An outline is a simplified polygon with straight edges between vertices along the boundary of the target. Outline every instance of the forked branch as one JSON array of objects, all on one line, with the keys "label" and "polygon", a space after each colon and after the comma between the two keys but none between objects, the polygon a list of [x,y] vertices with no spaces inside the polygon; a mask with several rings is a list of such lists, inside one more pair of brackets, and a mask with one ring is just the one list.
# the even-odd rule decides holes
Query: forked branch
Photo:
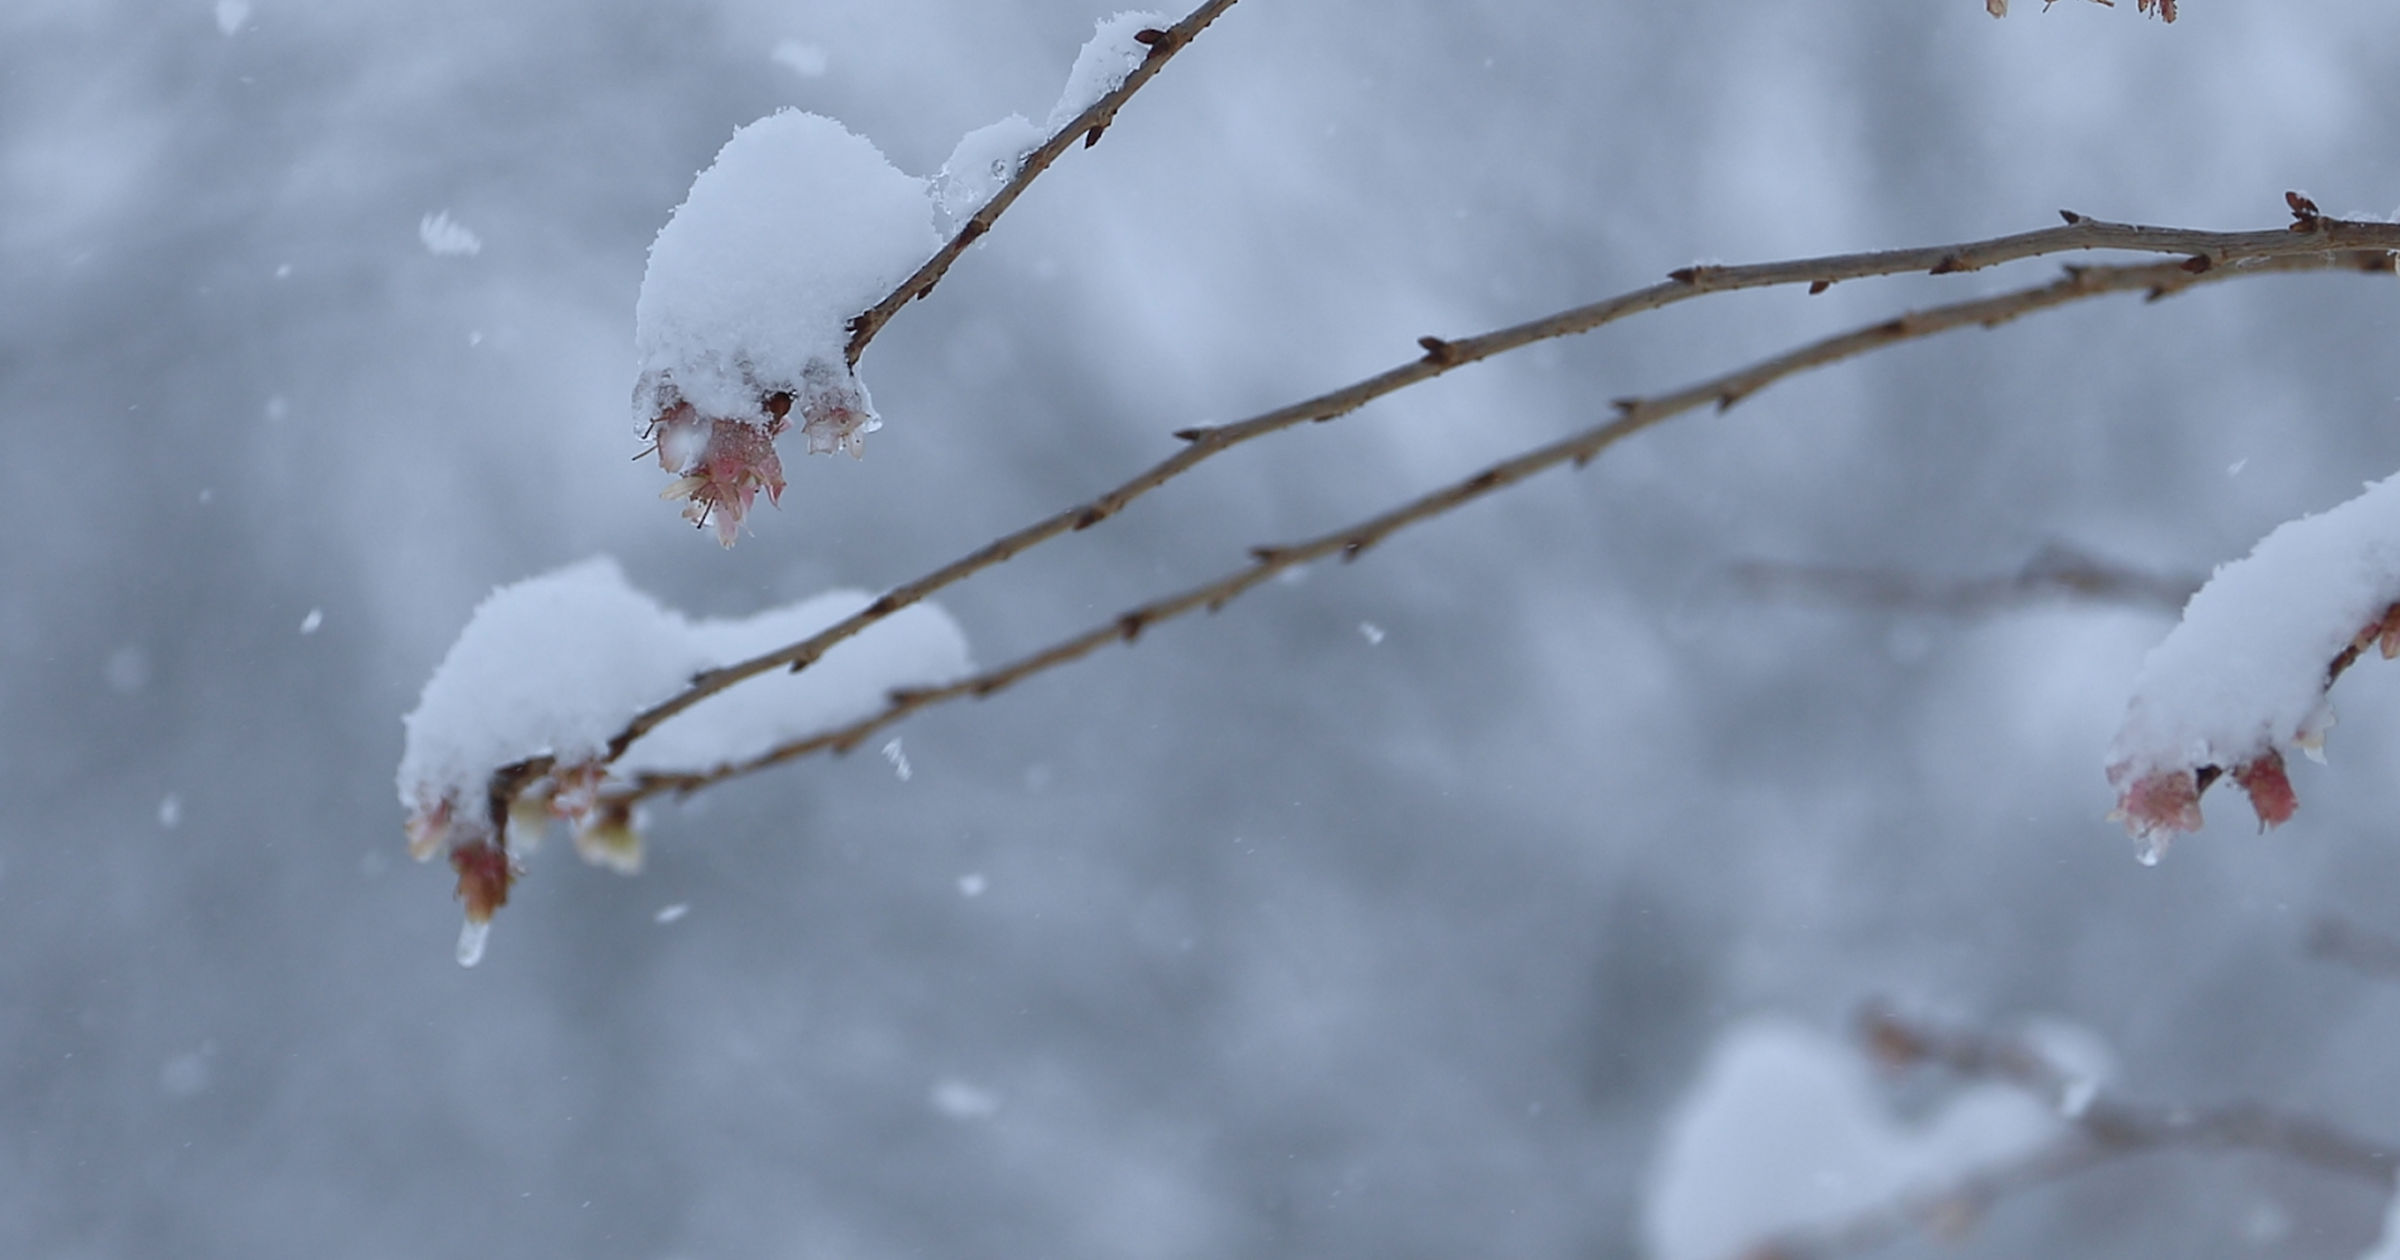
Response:
[{"label": "forked branch", "polygon": [[[2051,283],[1917,312],[1834,336],[1667,395],[1618,400],[1616,418],[1517,456],[1351,526],[1298,543],[1254,548],[1252,563],[1204,585],[1129,610],[1100,626],[1002,666],[942,687],[897,692],[876,715],[774,748],[743,761],[681,773],[645,773],[611,797],[628,802],[667,792],[686,793],[822,750],[844,751],[917,710],[962,697],[989,695],[1118,641],[1131,642],[1150,626],[1203,609],[1214,611],[1281,572],[1336,555],[1349,560],[1393,534],[1561,465],[1582,466],[1628,436],[1705,405],[1725,408],[1788,376],[1954,328],[1996,326],[2026,314],[2109,293],[2142,292],[2155,300],[2200,284],[2245,275],[2336,269],[2389,273],[2392,255],[2379,248],[2368,251],[2279,252],[2196,268],[2190,261],[2072,268]],[[885,596],[859,615],[801,644],[703,677],[691,691],[662,707],[669,713],[766,669],[815,660],[826,646],[928,593],[1075,525],[1073,509]],[[1206,445],[1217,435],[1269,433],[1263,423],[1309,407],[1302,404],[1243,424],[1198,431],[1180,460],[1224,448]],[[1145,493],[1190,464],[1128,484]],[[1314,416],[1303,415],[1272,426],[1288,427]]]},{"label": "forked branch", "polygon": [[[1676,410],[1749,392],[1784,374],[1964,323],[1997,324],[2022,314],[2097,293],[2139,288],[2159,298],[2207,278],[2348,267],[2388,271],[2390,251],[2400,250],[2400,224],[2328,219],[2297,198],[2291,228],[2231,233],[2113,224],[2062,210],[2064,226],[1969,243],[1736,266],[1697,266],[1676,270],[1666,282],[1461,340],[1420,338],[1421,357],[1363,380],[1233,424],[1181,430],[1184,448],[1112,490],[1008,534],[928,574],[890,589],[865,610],[801,642],[699,675],[688,688],[637,715],[609,744],[612,760],[648,731],[709,696],[774,669],[805,669],[832,647],[887,616],[1053,538],[1106,520],[1139,498],[1221,452],[1284,429],[1338,418],[1381,398],[1484,359],[1710,294],[1801,284],[1818,293],[1840,281],[1907,273],[1956,274],[2045,255],[2106,249],[2178,255],[2183,261],[2146,267],[2086,268],[2050,285],[1944,310],[1965,312],[1955,323],[1925,325],[1942,312],[1924,312],[1861,330],[1841,345],[1819,343],[1795,354],[1820,356],[1810,363],[1771,360],[1688,393],[1642,404]],[[1178,28],[1214,15],[1206,6]]]}]

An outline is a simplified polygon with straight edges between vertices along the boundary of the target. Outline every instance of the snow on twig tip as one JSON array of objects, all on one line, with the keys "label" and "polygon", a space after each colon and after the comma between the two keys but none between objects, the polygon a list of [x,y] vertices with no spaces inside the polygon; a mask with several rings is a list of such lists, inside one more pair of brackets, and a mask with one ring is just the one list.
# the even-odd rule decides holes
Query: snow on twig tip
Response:
[{"label": "snow on twig tip", "polygon": [[835,624],[871,602],[865,592],[835,591],[738,620],[690,620],[632,589],[613,560],[599,558],[501,588],[481,604],[428,682],[418,705],[404,720],[407,742],[397,776],[411,854],[422,861],[447,852],[470,923],[485,923],[507,900],[521,857],[555,817],[573,826],[577,852],[588,861],[631,874],[642,864],[641,821],[611,789],[617,776],[662,769],[703,769],[758,754],[779,742],[873,713],[891,687],[941,685],[970,670],[963,632],[936,604],[913,604],[831,650],[806,674],[773,674],[709,698],[667,720],[612,761],[611,741],[638,713],[681,690],[692,675],[763,654]]},{"label": "snow on twig tip", "polygon": [[796,410],[810,453],[863,452],[863,436],[880,426],[867,393],[843,357],[849,322],[910,274],[938,245],[928,187],[894,168],[873,145],[830,118],[787,110],[740,128],[698,178],[654,243],[635,312],[640,369],[634,411],[696,524],[714,525],[719,542],[731,545],[759,491],[776,501],[785,483],[773,444]]},{"label": "snow on twig tip", "polygon": [[2108,757],[2107,779],[2120,790],[2116,815],[2136,838],[2151,842],[2201,828],[2199,797],[2217,778],[2228,774],[2247,794],[2263,829],[2292,818],[2298,803],[2284,766],[2286,748],[2317,758],[2334,717],[2326,693],[2334,679],[2371,646],[2389,657],[2400,651],[2400,478],[2393,478],[2324,513],[2287,523],[2269,534],[2247,558],[2225,566],[2189,601],[2181,622],[2145,661]]}]

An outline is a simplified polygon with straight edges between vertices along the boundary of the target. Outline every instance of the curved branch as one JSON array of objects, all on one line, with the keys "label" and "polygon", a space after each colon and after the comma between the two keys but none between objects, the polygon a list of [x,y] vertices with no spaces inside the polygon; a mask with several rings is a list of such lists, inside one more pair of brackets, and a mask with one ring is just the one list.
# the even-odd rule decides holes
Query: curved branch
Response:
[{"label": "curved branch", "polygon": [[1150,53],[1115,90],[1111,91],[1067,123],[1021,161],[1013,177],[967,220],[943,247],[881,301],[851,321],[845,355],[847,364],[854,368],[868,344],[908,301],[927,297],[964,250],[985,234],[1031,183],[1075,144],[1079,136],[1086,148],[1096,143],[1122,106],[1158,73],[1168,61],[1237,0],[1208,0],[1181,21],[1163,30],[1142,32]]},{"label": "curved branch", "polygon": [[[1097,524],[1210,457],[1248,441],[1306,423],[1330,421],[1390,394],[1482,360],[1540,342],[1587,332],[1628,317],[1715,293],[1802,284],[1819,293],[1838,281],[1914,272],[1948,275],[2055,253],[2108,249],[2183,255],[2183,262],[2136,269],[2152,278],[2122,285],[2164,296],[2203,279],[2271,270],[2310,270],[2347,265],[2388,271],[2390,251],[2400,250],[2400,225],[2302,216],[2289,229],[2227,233],[2113,224],[2063,211],[2066,226],[1963,244],[1737,266],[1699,266],[1671,272],[1669,281],[1458,341],[1421,337],[1421,358],[1335,390],[1231,424],[1180,430],[1185,447],[1111,491],[1001,537],[948,565],[889,590],[866,609],[806,640],[696,676],[685,690],[636,715],[608,744],[610,761],[655,727],[711,695],[774,669],[805,669],[835,645],[899,610],[1060,535]],[[1970,322],[1998,323],[2040,307],[2011,310],[1997,305]],[[1923,334],[1868,331],[1858,336],[1889,341]],[[2069,275],[2123,274],[2126,268],[2094,268]],[[1835,357],[1878,347],[1868,343]]]},{"label": "curved branch", "polygon": [[[854,723],[778,746],[750,759],[690,773],[645,773],[611,798],[629,801],[669,792],[685,793],[823,750],[847,751],[875,732],[925,707],[968,696],[981,698],[1118,641],[1131,642],[1150,626],[1202,609],[1213,611],[1283,571],[1337,554],[1347,561],[1399,531],[1561,465],[1582,466],[1626,437],[1712,402],[1720,411],[1785,377],[1907,341],[1966,326],[1992,327],[2028,313],[2106,294],[2139,290],[2156,299],[2202,283],[2246,275],[2342,268],[2391,271],[2390,255],[2316,253],[2273,256],[2244,265],[2195,269],[2182,262],[2075,268],[2049,284],[1917,312],[1826,339],[1665,396],[1618,400],[1617,418],[1512,458],[1369,519],[1301,543],[1254,548],[1252,564],[1207,584],[1129,610],[1108,623],[997,668],[942,687],[895,692],[882,711]],[[704,677],[691,691],[709,694],[738,680],[716,681],[722,675],[750,676],[792,659],[855,623],[867,624],[889,613],[897,592],[815,639]],[[698,700],[678,696],[670,713]]]}]

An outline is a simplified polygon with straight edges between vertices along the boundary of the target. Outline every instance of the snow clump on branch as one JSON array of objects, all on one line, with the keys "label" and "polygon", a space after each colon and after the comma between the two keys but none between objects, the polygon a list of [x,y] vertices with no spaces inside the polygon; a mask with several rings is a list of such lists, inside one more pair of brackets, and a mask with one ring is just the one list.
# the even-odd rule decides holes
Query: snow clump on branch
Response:
[{"label": "snow clump on branch", "polygon": [[2247,793],[2263,829],[2289,820],[2297,806],[2282,754],[2293,749],[2320,761],[2324,736],[2335,722],[2326,689],[2368,648],[2377,647],[2387,660],[2400,653],[2400,476],[2369,485],[2364,494],[2321,514],[2286,523],[2267,535],[2245,559],[2223,566],[2189,602],[2179,625],[2146,659],[2107,759],[2107,779],[2120,791],[2116,813],[2153,863],[2175,833],[2201,829],[2200,796],[2218,779],[2229,774]]},{"label": "snow clump on branch", "polygon": [[609,794],[613,776],[652,771],[705,771],[876,712],[894,688],[939,686],[969,672],[964,633],[938,605],[912,604],[836,646],[806,671],[753,678],[676,714],[611,762],[611,742],[638,714],[683,690],[696,674],[754,657],[821,631],[867,606],[870,594],[838,590],[739,620],[690,620],[631,587],[615,562],[603,556],[500,588],[485,599],[426,684],[417,707],[403,719],[407,740],[396,778],[411,852],[420,861],[447,852],[469,920],[460,960],[480,950],[482,928],[509,896],[523,857],[557,818],[573,827],[578,852],[588,861],[631,873],[641,865],[640,831],[629,807]]},{"label": "snow clump on branch", "polygon": [[665,497],[687,500],[686,516],[699,524],[713,523],[719,541],[730,547],[758,492],[778,500],[785,483],[772,440],[790,427],[794,410],[810,453],[863,452],[863,435],[879,427],[870,399],[845,359],[848,323],[906,279],[938,246],[925,182],[900,173],[871,142],[819,115],[785,110],[739,129],[700,176],[653,244],[635,312],[640,369],[633,406],[665,469],[678,476]]},{"label": "snow clump on branch", "polygon": [[[831,118],[787,109],[739,129],[702,173],[653,243],[635,312],[640,363],[633,409],[663,468],[675,477],[661,497],[685,502],[684,515],[730,548],[760,493],[777,503],[786,483],[774,441],[797,421],[809,453],[863,453],[863,437],[881,424],[849,359],[850,324],[907,281],[939,248],[936,214],[954,231],[1008,182],[1046,135],[1019,114],[968,133],[932,180],[907,176],[870,143]],[[1102,20],[1078,56],[1049,122],[1053,133],[1118,88],[1151,52],[1143,36],[1170,23],[1156,12],[1125,12]]]}]

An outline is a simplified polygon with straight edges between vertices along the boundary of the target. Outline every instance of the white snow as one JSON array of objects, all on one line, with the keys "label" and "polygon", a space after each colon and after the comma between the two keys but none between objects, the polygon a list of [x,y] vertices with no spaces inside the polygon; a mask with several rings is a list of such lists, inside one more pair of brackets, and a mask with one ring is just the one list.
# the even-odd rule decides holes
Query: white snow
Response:
[{"label": "white snow", "polygon": [[1172,25],[1172,19],[1151,11],[1125,11],[1100,20],[1091,39],[1081,47],[1061,96],[1048,119],[1048,130],[1054,132],[1117,88],[1147,57],[1150,49],[1134,37],[1143,29],[1162,29]]},{"label": "white snow", "polygon": [[[836,646],[800,674],[778,671],[746,681],[677,715],[632,748],[618,764],[621,771],[707,769],[878,711],[893,688],[938,685],[962,677],[971,669],[965,636],[954,620],[934,604],[913,604],[859,635]],[[738,621],[700,621],[689,632],[716,665],[738,661],[807,637],[864,608],[873,598],[863,591],[835,591]]]},{"label": "white snow", "polygon": [[805,78],[821,77],[829,69],[829,56],[822,47],[795,39],[786,39],[778,43],[771,54],[773,60]]},{"label": "white snow", "polygon": [[[417,708],[404,719],[408,739],[397,777],[402,803],[414,809],[439,801],[478,802],[493,770],[528,757],[549,753],[564,766],[593,760],[636,713],[680,690],[696,672],[748,658],[809,636],[871,602],[865,592],[836,591],[738,620],[689,620],[631,587],[614,561],[604,556],[500,588],[480,605],[425,687]],[[836,647],[800,675],[778,671],[742,682],[676,716],[629,749],[618,769],[703,769],[762,751],[773,744],[874,712],[894,687],[936,685],[963,675],[969,668],[964,633],[940,607],[918,603]]]},{"label": "white snow", "polygon": [[214,9],[215,22],[222,35],[230,37],[238,33],[249,20],[251,7],[247,0],[217,0]]},{"label": "white snow", "polygon": [[963,1121],[987,1119],[997,1114],[1002,1105],[1002,1099],[994,1092],[955,1078],[947,1078],[937,1082],[930,1093],[928,1102],[937,1112],[951,1119]]},{"label": "white snow", "polygon": [[807,394],[809,366],[849,379],[842,368],[847,322],[881,300],[938,247],[926,183],[897,171],[874,145],[829,118],[788,109],[740,128],[698,178],[652,245],[636,311],[641,380],[636,393],[637,421],[648,422],[672,396],[689,403],[707,418],[759,418],[762,396],[778,391]]},{"label": "white snow", "polygon": [[474,256],[480,253],[483,243],[478,235],[451,218],[448,210],[422,216],[419,226],[419,238],[424,247],[435,256]]},{"label": "white snow", "polygon": [[565,765],[592,760],[633,714],[680,689],[692,675],[713,663],[684,620],[632,588],[613,559],[601,557],[499,588],[482,602],[427,683],[417,706],[404,720],[407,739],[397,778],[403,804],[414,806],[431,799],[478,802],[492,770],[536,754],[553,754]]},{"label": "white snow", "polygon": [[2400,477],[2370,484],[2362,495],[2326,512],[2284,524],[2261,541],[2247,558],[2223,566],[2187,604],[2181,623],[2150,653],[2133,687],[2127,714],[2107,756],[2111,781],[2132,782],[2153,774],[2214,766],[2228,770],[2286,746],[2313,753],[2332,718],[2324,693],[2328,664],[2400,597]]},{"label": "white snow", "polygon": [[322,627],[323,621],[323,614],[321,609],[312,608],[304,617],[300,623],[298,632],[303,636],[312,635]]},{"label": "white snow", "polygon": [[955,221],[971,216],[1015,175],[1024,158],[1048,138],[1048,133],[1018,113],[969,132],[958,142],[935,181],[934,191],[941,211]]},{"label": "white snow", "polygon": [[1736,1026],[1718,1041],[1693,1088],[1669,1122],[1643,1200],[1642,1233],[1651,1260],[1728,1260],[1779,1234],[1835,1226],[1904,1197],[1942,1191],[1966,1177],[2033,1153],[2066,1131],[2042,1101],[2023,1091],[1989,1082],[1963,1087],[1938,1110],[1914,1122],[1903,1122],[1883,1103],[1862,1054],[1835,1038],[1787,1020],[1759,1019]]},{"label": "white snow", "polygon": [[2360,1260],[2400,1260],[2400,1189],[2396,1191],[2388,1206],[2382,1231],[2376,1243],[2360,1256]]}]

